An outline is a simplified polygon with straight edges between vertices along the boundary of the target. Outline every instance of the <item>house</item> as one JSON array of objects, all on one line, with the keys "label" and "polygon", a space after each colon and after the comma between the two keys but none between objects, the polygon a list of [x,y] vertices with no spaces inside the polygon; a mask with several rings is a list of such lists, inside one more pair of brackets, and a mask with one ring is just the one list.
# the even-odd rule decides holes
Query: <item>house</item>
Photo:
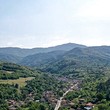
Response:
[{"label": "house", "polygon": [[89,103],[86,104],[84,108],[86,110],[92,110],[94,108],[94,104],[93,104],[89,102]]},{"label": "house", "polygon": [[24,105],[25,103],[23,101],[19,101],[17,104],[17,106],[21,106],[20,107]]},{"label": "house", "polygon": [[67,100],[63,99],[61,103],[61,105],[65,106],[69,105],[67,103]]},{"label": "house", "polygon": [[9,100],[8,103],[10,105],[15,105],[16,103],[16,101],[14,100]]}]

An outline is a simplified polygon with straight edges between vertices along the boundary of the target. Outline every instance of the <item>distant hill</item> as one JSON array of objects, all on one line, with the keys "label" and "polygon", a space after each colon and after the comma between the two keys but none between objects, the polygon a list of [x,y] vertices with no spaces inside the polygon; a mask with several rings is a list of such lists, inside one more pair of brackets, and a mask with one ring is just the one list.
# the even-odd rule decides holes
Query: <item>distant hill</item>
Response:
[{"label": "distant hill", "polygon": [[61,50],[66,51],[68,51],[74,48],[79,47],[83,48],[86,47],[86,46],[78,44],[72,43],[66,43],[68,44],[64,44],[52,47],[44,48],[38,48],[28,49],[16,48],[10,47],[4,48],[0,48],[0,53],[5,54],[16,55],[14,56],[25,57],[26,56],[35,54],[40,53],[45,53],[53,51]]},{"label": "distant hill", "polygon": [[77,47],[81,48],[85,48],[87,46],[84,45],[72,43],[66,43],[68,44],[57,45],[59,46],[51,47],[47,48],[47,50],[48,52],[55,51],[59,50],[68,51],[72,49]]},{"label": "distant hill", "polygon": [[67,52],[63,57],[64,58],[68,57],[69,58],[74,58],[78,59],[83,60],[84,57],[86,60],[91,59],[91,60],[95,60],[95,57],[97,59],[98,58],[106,60],[105,59],[107,60],[110,59],[110,47],[108,46],[96,46],[98,47],[94,47],[80,48],[75,48]]},{"label": "distant hill", "polygon": [[35,66],[40,66],[44,64],[47,64],[51,62],[55,61],[66,52],[64,51],[51,51],[53,52],[44,53],[40,53],[28,56],[23,58],[21,62],[20,63],[20,64],[28,66],[32,66],[30,67]]},{"label": "distant hill", "polygon": [[0,53],[0,61],[9,62],[16,63],[20,61],[21,59],[22,58],[14,55],[8,54],[3,53],[5,54]]},{"label": "distant hill", "polygon": [[[79,64],[79,68],[82,65],[87,67],[92,65],[96,65],[104,63],[109,63],[110,59],[110,47],[108,46],[99,46],[95,47],[89,47],[81,48],[77,47],[72,49],[73,50],[67,51],[54,51],[46,53],[41,53],[28,56],[24,58],[23,59],[20,64],[26,65],[29,66],[47,66],[45,65],[49,66],[45,68],[52,67],[53,70],[56,66],[56,64],[58,69],[62,71],[60,67],[58,66],[61,66],[65,68],[64,64],[68,64],[66,65],[70,66],[74,63],[72,62],[75,62],[77,67]],[[52,65],[53,65],[55,66],[52,66]]]},{"label": "distant hill", "polygon": [[52,62],[47,64],[43,64],[45,65],[41,67],[42,70],[47,71],[53,73],[67,74],[71,74],[79,72],[83,72],[81,73],[88,71],[88,68],[91,68],[92,71],[96,72],[96,69],[99,68],[103,68],[110,67],[110,47],[108,46],[98,46],[100,47],[95,47],[79,48],[75,48],[67,52],[55,61]]}]

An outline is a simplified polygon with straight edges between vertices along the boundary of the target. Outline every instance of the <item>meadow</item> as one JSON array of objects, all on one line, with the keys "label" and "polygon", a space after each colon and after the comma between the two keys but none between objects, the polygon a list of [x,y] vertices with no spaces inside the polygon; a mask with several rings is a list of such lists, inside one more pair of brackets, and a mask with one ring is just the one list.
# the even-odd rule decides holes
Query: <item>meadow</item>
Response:
[{"label": "meadow", "polygon": [[21,87],[22,87],[26,85],[26,81],[28,81],[34,79],[34,77],[29,77],[25,78],[21,78],[13,80],[0,80],[0,84],[18,84],[20,88]]}]

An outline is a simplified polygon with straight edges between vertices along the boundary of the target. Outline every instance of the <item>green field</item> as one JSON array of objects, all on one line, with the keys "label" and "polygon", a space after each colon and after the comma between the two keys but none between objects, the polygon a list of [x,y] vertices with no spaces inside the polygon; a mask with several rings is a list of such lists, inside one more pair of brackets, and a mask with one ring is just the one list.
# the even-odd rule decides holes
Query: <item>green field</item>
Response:
[{"label": "green field", "polygon": [[21,78],[14,80],[0,80],[0,84],[19,84],[19,87],[22,87],[26,85],[26,81],[34,79],[34,77],[29,77],[25,78]]}]

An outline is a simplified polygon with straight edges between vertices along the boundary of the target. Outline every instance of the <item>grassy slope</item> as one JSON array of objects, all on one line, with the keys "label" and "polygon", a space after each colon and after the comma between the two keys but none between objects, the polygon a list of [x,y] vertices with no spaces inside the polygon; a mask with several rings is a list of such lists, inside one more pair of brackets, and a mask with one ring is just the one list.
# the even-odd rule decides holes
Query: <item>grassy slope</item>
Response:
[{"label": "grassy slope", "polygon": [[25,86],[26,85],[26,81],[32,80],[34,77],[29,77],[25,78],[21,78],[13,80],[0,80],[0,84],[17,84],[21,87]]}]

